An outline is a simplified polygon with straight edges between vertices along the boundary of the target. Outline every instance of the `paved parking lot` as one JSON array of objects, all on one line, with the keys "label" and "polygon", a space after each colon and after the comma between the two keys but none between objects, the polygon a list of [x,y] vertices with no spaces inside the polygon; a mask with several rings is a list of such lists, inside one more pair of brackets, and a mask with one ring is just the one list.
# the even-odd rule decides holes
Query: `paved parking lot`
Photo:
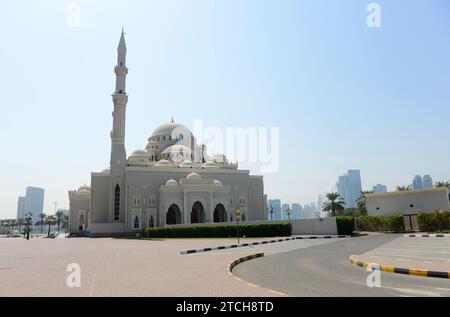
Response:
[{"label": "paved parking lot", "polygon": [[[228,263],[242,256],[252,254],[261,250],[270,253],[316,245],[329,242],[331,240],[299,240],[277,243],[260,248],[239,248],[222,252],[208,252],[190,255],[177,255],[178,251],[193,248],[211,247],[236,243],[236,239],[212,239],[198,240],[192,239],[178,240],[133,240],[104,238],[100,239],[75,238],[65,239],[32,239],[28,241],[22,238],[0,239],[0,296],[239,296],[277,296],[266,289],[251,287],[246,283],[235,279],[226,272]],[[81,268],[81,288],[69,288],[65,282],[69,274],[66,270],[69,263],[78,263]],[[246,239],[245,242],[257,241]]]},{"label": "paved parking lot", "polygon": [[356,257],[360,260],[398,267],[450,272],[450,237],[401,237],[388,243]]}]

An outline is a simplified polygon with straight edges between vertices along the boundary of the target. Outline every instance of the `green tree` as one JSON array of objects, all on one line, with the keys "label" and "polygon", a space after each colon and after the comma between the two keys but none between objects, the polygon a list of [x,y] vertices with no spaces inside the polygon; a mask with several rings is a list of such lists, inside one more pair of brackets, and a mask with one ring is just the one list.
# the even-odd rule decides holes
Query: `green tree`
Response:
[{"label": "green tree", "polygon": [[434,186],[437,188],[441,188],[445,187],[450,189],[450,181],[437,181]]},{"label": "green tree", "polygon": [[369,194],[373,194],[373,191],[361,191],[361,195],[360,196],[357,200],[357,205],[361,216],[362,215],[367,215],[366,200],[366,195]]},{"label": "green tree", "polygon": [[[434,186],[437,188],[445,188],[449,189],[449,192],[450,190],[450,181],[437,181]],[[449,201],[450,199],[450,192],[449,193]]]},{"label": "green tree", "polygon": [[43,227],[45,223],[44,220],[47,216],[45,213],[41,213],[39,216],[40,220],[39,222],[40,226],[40,232],[42,235],[43,231]]},{"label": "green tree", "polygon": [[61,211],[57,211],[55,214],[57,222],[57,230],[59,233],[60,229],[61,221],[64,215],[65,214]]},{"label": "green tree", "polygon": [[401,185],[403,186],[398,186],[394,187],[396,188],[396,191],[407,191],[412,189],[412,186],[410,185],[404,186],[406,185]]},{"label": "green tree", "polygon": [[57,222],[57,220],[55,216],[53,215],[47,215],[44,219],[45,224],[48,225],[48,231],[47,235],[49,238],[50,234],[51,226],[56,224]]},{"label": "green tree", "polygon": [[326,194],[327,201],[323,203],[322,209],[325,211],[330,212],[333,217],[335,217],[337,212],[342,212],[345,208],[345,203],[338,193],[336,192],[331,192]]}]

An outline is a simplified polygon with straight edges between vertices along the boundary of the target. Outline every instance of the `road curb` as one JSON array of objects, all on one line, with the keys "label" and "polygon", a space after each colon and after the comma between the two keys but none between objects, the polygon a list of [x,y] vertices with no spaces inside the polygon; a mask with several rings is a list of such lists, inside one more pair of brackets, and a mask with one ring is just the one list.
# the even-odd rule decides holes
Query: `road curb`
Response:
[{"label": "road curb", "polygon": [[257,253],[255,254],[239,258],[229,263],[228,268],[228,272],[231,273],[232,273],[233,268],[237,266],[239,264],[243,262],[258,258],[264,256],[264,253]]},{"label": "road curb", "polygon": [[401,274],[418,276],[422,277],[426,277],[441,278],[450,279],[450,272],[440,271],[432,271],[420,269],[408,268],[403,268],[386,265],[374,263],[359,261],[352,256],[349,256],[350,263],[357,267],[361,267],[367,269],[368,267],[374,270],[379,270],[384,272]]},{"label": "road curb", "polygon": [[262,257],[264,257],[264,253],[257,253],[255,254],[239,258],[235,260],[230,262],[227,267],[227,273],[231,276],[237,280],[246,284],[251,287],[258,288],[268,291],[268,292],[278,296],[289,296],[286,294],[278,291],[267,289],[255,284],[247,282],[240,278],[236,276],[232,273],[233,268],[237,266],[239,264],[243,262]]},{"label": "road curb", "polygon": [[257,242],[239,244],[228,245],[226,246],[210,247],[198,249],[192,249],[180,251],[177,253],[180,255],[192,254],[196,253],[207,252],[211,251],[228,249],[241,247],[245,247],[273,243],[288,241],[293,240],[323,239],[344,238],[350,237],[351,236],[341,235],[334,236],[332,235],[327,235],[325,236],[300,236],[285,238],[279,238],[270,240],[266,240]]},{"label": "road curb", "polygon": [[450,237],[450,234],[404,234],[403,237],[416,237],[420,238],[437,237],[439,238]]}]

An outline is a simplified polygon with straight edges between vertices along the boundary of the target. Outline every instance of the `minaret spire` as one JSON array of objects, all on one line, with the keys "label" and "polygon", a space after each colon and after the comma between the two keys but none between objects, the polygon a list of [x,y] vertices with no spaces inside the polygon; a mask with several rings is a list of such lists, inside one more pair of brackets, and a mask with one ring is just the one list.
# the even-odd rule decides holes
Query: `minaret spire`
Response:
[{"label": "minaret spire", "polygon": [[113,98],[114,109],[112,114],[113,118],[113,127],[111,133],[111,150],[110,165],[111,187],[113,190],[110,195],[110,210],[112,210],[109,216],[111,221],[123,221],[124,217],[123,210],[124,206],[123,201],[120,197],[124,187],[124,182],[126,162],[126,152],[124,142],[125,137],[126,109],[128,98],[126,91],[126,78],[128,71],[126,64],[126,51],[125,34],[122,28],[119,44],[117,50],[117,64],[114,69],[116,76],[116,86],[115,91],[112,96]]}]

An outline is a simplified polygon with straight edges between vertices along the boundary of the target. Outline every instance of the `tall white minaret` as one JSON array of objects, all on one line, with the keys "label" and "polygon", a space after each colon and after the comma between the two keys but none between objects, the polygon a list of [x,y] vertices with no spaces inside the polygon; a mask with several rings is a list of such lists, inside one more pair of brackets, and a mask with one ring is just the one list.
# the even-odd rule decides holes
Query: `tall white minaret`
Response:
[{"label": "tall white minaret", "polygon": [[126,46],[123,28],[117,50],[118,55],[117,64],[115,68],[116,80],[116,86],[115,91],[112,96],[113,98],[114,110],[112,114],[113,118],[113,127],[111,133],[111,152],[110,163],[111,181],[110,210],[112,210],[111,217],[111,221],[122,221],[124,216],[122,212],[123,208],[124,179],[126,162],[126,154],[124,142],[125,138],[126,107],[128,100],[128,96],[126,93],[126,78],[128,71],[126,64]]}]

